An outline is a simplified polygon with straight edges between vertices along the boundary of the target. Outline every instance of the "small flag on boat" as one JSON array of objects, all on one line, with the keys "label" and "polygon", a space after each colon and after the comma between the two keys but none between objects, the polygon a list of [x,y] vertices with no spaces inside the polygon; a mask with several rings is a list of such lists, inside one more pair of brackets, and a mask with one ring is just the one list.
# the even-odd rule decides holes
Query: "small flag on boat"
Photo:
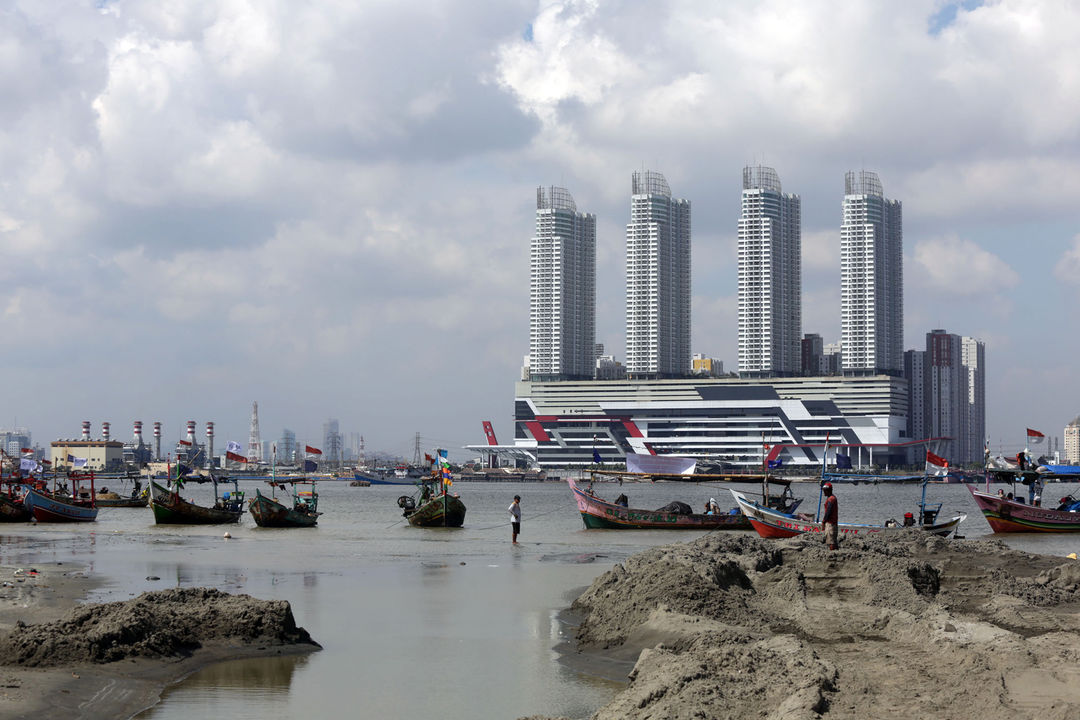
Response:
[{"label": "small flag on boat", "polygon": [[176,473],[178,478],[188,475],[192,472],[192,468],[185,465],[179,462],[176,467]]},{"label": "small flag on boat", "polygon": [[305,451],[307,454],[320,455],[322,454],[322,451],[309,445],[305,445]]},{"label": "small flag on boat", "polygon": [[317,469],[317,462],[310,460],[305,459],[304,464],[304,472],[315,472]]},{"label": "small flag on boat", "polygon": [[227,460],[231,460],[237,462],[247,463],[248,459],[244,456],[240,454],[241,446],[238,442],[232,441],[227,442],[226,456]]},{"label": "small flag on boat", "polygon": [[32,473],[37,469],[37,465],[35,461],[31,458],[22,458],[20,464],[20,470],[27,471]]},{"label": "small flag on boat", "polygon": [[948,470],[948,461],[941,457],[927,450],[926,459],[926,472],[943,473]]},{"label": "small flag on boat", "polygon": [[602,459],[600,455],[598,450],[594,448],[593,451],[593,462],[596,464],[602,464]]},{"label": "small flag on boat", "polygon": [[778,458],[774,460],[769,460],[767,464],[769,469],[774,469],[782,467],[782,458]]},{"label": "small flag on boat", "polygon": [[452,486],[452,480],[447,450],[439,449],[437,453],[439,460],[440,472],[442,480],[445,486],[449,487]]},{"label": "small flag on boat", "polygon": [[189,441],[183,440],[179,440],[178,442],[179,444],[187,447],[191,447],[193,444]]},{"label": "small flag on boat", "polygon": [[41,461],[42,465],[50,465],[52,464],[51,461],[47,460],[43,460]]},{"label": "small flag on boat", "polygon": [[838,452],[837,451],[835,456],[836,460],[836,467],[838,470],[845,469],[852,469],[852,463],[849,455]]},{"label": "small flag on boat", "polygon": [[24,453],[32,453],[35,451],[31,448],[21,448],[21,452]]},{"label": "small flag on boat", "polygon": [[1034,444],[1039,444],[1043,442],[1045,435],[1038,431],[1027,427],[1027,438],[1029,443]]},{"label": "small flag on boat", "polygon": [[85,467],[88,461],[87,458],[83,458],[75,457],[72,462],[72,467]]}]

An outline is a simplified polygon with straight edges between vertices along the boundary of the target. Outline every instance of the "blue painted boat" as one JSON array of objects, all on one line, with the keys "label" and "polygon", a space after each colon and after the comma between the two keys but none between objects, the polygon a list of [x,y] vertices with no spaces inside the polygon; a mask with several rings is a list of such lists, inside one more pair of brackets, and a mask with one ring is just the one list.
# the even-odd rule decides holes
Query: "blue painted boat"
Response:
[{"label": "blue painted boat", "polygon": [[37,522],[88,522],[96,520],[98,510],[94,502],[92,492],[88,499],[84,500],[79,498],[77,493],[75,497],[47,495],[36,489],[30,488],[27,492],[24,503]]},{"label": "blue painted boat", "polygon": [[385,475],[375,472],[354,472],[354,477],[357,482],[366,482],[372,485],[415,485],[417,481],[416,479],[394,475]]}]

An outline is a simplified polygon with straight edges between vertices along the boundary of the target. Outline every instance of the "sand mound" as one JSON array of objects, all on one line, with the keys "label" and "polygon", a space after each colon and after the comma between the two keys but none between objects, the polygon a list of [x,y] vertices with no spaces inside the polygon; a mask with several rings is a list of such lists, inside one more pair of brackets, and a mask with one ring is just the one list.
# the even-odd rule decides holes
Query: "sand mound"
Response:
[{"label": "sand mound", "polygon": [[76,607],[59,621],[35,625],[17,624],[7,636],[0,639],[0,664],[28,667],[44,667],[90,663],[109,663],[133,657],[160,658],[186,657],[206,645],[264,645],[275,646],[309,644],[318,647],[305,630],[297,627],[288,601],[261,601],[247,595],[232,595],[208,588],[184,588],[145,593],[134,600]]},{"label": "sand mound", "polygon": [[749,535],[711,535],[693,543],[656,548],[635,556],[601,576],[573,605],[584,617],[577,637],[582,650],[637,658],[628,688],[592,717],[596,720],[623,718],[769,718],[789,720],[903,716],[926,718],[978,717],[982,720],[1080,718],[1080,562],[1013,552],[999,542],[950,542],[914,530],[897,538],[847,538],[839,552],[827,552],[814,537],[769,542]]}]

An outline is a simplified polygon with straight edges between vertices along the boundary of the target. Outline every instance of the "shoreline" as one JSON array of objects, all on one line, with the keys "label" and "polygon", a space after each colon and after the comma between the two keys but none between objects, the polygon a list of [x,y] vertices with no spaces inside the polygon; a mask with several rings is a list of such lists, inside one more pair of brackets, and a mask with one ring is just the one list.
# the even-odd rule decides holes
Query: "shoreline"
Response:
[{"label": "shoreline", "polygon": [[[47,717],[82,718],[131,718],[157,704],[166,690],[202,669],[218,663],[239,659],[307,654],[320,649],[317,644],[296,643],[275,645],[271,642],[246,642],[231,637],[220,641],[205,640],[184,656],[150,657],[136,653],[109,662],[61,661],[43,666],[0,664],[0,719]],[[66,632],[77,610],[91,610],[113,605],[126,606],[138,602],[149,594],[118,603],[86,603],[87,595],[107,582],[89,573],[86,565],[70,562],[20,566],[0,565],[0,640],[9,643],[16,633],[33,631],[61,622]],[[245,596],[225,596],[232,602],[269,603]],[[162,591],[166,594],[181,591]]]},{"label": "shoreline", "polygon": [[1014,551],[998,540],[952,542],[913,531],[897,538],[846,538],[839,551],[828,553],[817,538],[804,537],[781,541],[717,535],[640,552],[602,575],[568,608],[565,618],[581,617],[575,640],[565,646],[575,657],[568,663],[587,672],[601,666],[608,672],[632,665],[625,689],[590,715],[593,720],[669,717],[766,717],[778,720],[883,717],[899,713],[924,718],[978,717],[982,720],[1080,717],[1080,580],[1080,563],[1071,559]]}]

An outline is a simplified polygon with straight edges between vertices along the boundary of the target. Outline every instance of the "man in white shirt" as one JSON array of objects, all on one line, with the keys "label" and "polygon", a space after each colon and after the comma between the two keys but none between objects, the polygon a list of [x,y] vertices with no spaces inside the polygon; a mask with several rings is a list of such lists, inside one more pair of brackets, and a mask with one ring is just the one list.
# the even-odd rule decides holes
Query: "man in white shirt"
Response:
[{"label": "man in white shirt", "polygon": [[512,503],[508,508],[510,515],[512,530],[512,540],[513,544],[517,544],[517,537],[520,532],[521,513],[520,504],[520,496],[515,495]]}]

